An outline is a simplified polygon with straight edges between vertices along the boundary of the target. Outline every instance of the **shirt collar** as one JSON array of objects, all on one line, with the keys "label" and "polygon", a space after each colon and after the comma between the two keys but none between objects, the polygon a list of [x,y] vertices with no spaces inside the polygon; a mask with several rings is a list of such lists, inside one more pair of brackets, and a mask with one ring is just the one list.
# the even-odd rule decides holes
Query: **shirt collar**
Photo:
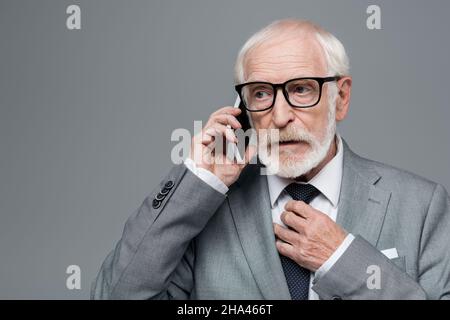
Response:
[{"label": "shirt collar", "polygon": [[[311,180],[307,182],[315,187],[332,203],[333,207],[337,207],[338,201],[339,199],[343,167],[343,147],[340,135],[336,132],[337,142],[337,154],[323,167],[321,171],[314,176]],[[286,186],[296,181],[293,179],[285,178],[274,175],[267,175],[271,206],[273,208],[281,193],[282,193]]]}]

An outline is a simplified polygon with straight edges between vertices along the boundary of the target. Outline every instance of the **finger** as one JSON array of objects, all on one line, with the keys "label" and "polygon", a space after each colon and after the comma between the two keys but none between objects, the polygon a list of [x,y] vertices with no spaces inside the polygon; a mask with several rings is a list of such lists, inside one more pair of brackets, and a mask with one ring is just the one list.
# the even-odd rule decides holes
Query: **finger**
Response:
[{"label": "finger", "polygon": [[234,115],[226,114],[220,114],[211,118],[212,121],[220,123],[226,125],[230,125],[232,128],[237,129],[242,128],[241,124],[239,122]]},{"label": "finger", "polygon": [[214,158],[215,164],[221,165],[224,165],[229,164],[229,161],[227,157],[222,153],[219,153],[215,154],[215,160]]},{"label": "finger", "polygon": [[222,162],[220,163],[227,165],[235,165],[236,163],[236,159],[232,157],[230,157],[224,153],[223,152],[220,156],[222,160]]},{"label": "finger", "polygon": [[303,234],[306,227],[306,221],[304,218],[300,217],[293,212],[291,211],[284,211],[281,215],[280,217],[282,222],[287,226],[293,229],[299,233]]},{"label": "finger", "polygon": [[294,260],[294,254],[295,248],[291,244],[284,242],[280,240],[277,240],[276,243],[276,247],[278,251],[281,255],[285,256]]},{"label": "finger", "polygon": [[298,242],[298,233],[292,230],[290,230],[276,223],[273,224],[274,228],[274,232],[277,237],[285,242],[289,243],[293,245]]},{"label": "finger", "polygon": [[196,163],[202,163],[210,165],[213,164],[214,157],[215,151],[215,143],[216,142],[212,141],[209,143],[205,143],[201,145],[194,145],[194,153],[196,161]]},{"label": "finger", "polygon": [[[225,136],[226,140],[230,141],[231,142],[235,143],[239,142],[235,134],[232,129],[228,128],[224,125],[218,123],[214,123],[213,125],[204,130],[206,135],[212,137],[215,141],[217,136]],[[207,141],[209,141],[209,138],[207,138]]]},{"label": "finger", "polygon": [[240,114],[242,110],[240,108],[236,108],[232,106],[225,106],[227,107],[223,107],[217,110],[211,114],[210,118],[219,114],[227,114],[236,115]]},{"label": "finger", "polygon": [[224,155],[228,152],[228,146],[223,144],[224,140],[223,138],[225,135],[225,140],[233,144],[237,143],[237,139],[232,129],[226,127],[223,125],[217,124],[213,127],[211,127],[206,130],[205,138],[203,139],[204,145],[207,149],[204,150],[205,154],[207,152],[209,157],[211,155],[215,164],[225,165],[236,164],[235,159]]},{"label": "finger", "polygon": [[286,211],[290,211],[305,219],[306,219],[310,216],[311,207],[303,201],[291,200],[286,203],[285,208]]},{"label": "finger", "polygon": [[234,143],[238,143],[238,140],[236,135],[232,129],[230,128],[225,127],[223,130],[224,130],[224,134],[227,140]]},{"label": "finger", "polygon": [[206,128],[203,132],[201,139],[201,143],[205,145],[206,146],[210,144],[210,143],[214,141],[214,137],[220,132],[217,132],[215,128],[211,127],[210,128]]}]

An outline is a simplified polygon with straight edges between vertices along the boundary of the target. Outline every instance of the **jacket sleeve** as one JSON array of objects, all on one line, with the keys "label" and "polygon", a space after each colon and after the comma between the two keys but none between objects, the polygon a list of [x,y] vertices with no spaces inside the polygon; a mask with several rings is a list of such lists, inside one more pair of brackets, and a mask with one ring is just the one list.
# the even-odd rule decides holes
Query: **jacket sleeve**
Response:
[{"label": "jacket sleeve", "polygon": [[195,256],[193,240],[201,231],[226,198],[224,194],[217,191],[188,170],[185,165],[181,164],[173,167],[165,178],[126,222],[122,236],[115,248],[106,258],[91,288],[91,299],[188,299],[193,286],[193,267]]},{"label": "jacket sleeve", "polygon": [[[408,275],[393,263],[382,253],[358,234],[347,249],[326,274],[315,283],[312,289],[318,294],[321,299],[350,299],[379,300],[383,299],[390,300],[405,299],[410,300],[425,299],[426,295],[423,289]],[[378,277],[378,281],[370,277]]]},{"label": "jacket sleeve", "polygon": [[419,260],[419,283],[426,291],[430,299],[450,299],[450,199],[444,187],[440,185],[437,185],[434,192],[429,207],[422,232]]},{"label": "jacket sleeve", "polygon": [[[331,299],[335,298],[348,299],[393,299],[397,300],[404,299],[450,299],[450,238],[449,234],[450,226],[450,201],[447,193],[441,185],[436,185],[428,209],[422,229],[418,262],[418,268],[419,272],[417,281],[399,268],[372,245],[360,236],[356,236],[353,242],[330,270],[314,284],[313,290],[317,292],[322,299]],[[374,270],[379,271],[379,286],[369,286],[371,273],[367,270]],[[367,269],[373,266],[377,269]]]}]

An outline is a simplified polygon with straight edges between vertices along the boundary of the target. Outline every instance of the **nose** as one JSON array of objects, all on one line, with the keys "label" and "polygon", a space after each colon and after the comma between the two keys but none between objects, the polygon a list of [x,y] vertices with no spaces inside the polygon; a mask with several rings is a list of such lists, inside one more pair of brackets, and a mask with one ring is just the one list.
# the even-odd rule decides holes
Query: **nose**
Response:
[{"label": "nose", "polygon": [[282,128],[286,126],[291,122],[294,121],[295,116],[293,110],[286,99],[283,93],[281,88],[279,88],[274,103],[272,110],[272,120],[276,128]]}]

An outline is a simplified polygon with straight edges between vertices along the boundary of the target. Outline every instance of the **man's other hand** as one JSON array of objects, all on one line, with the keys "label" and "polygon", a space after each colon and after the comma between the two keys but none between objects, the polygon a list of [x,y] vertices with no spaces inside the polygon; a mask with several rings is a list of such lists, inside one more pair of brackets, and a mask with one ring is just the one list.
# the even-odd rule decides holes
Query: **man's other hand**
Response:
[{"label": "man's other hand", "polygon": [[308,269],[314,272],[332,255],[343,241],[347,235],[346,231],[325,214],[315,209],[309,205],[301,201],[290,200],[285,207],[285,211],[281,215],[281,221],[289,228],[286,228],[278,224],[274,223],[274,232],[277,238],[276,246],[279,253],[290,258],[303,267]]}]

